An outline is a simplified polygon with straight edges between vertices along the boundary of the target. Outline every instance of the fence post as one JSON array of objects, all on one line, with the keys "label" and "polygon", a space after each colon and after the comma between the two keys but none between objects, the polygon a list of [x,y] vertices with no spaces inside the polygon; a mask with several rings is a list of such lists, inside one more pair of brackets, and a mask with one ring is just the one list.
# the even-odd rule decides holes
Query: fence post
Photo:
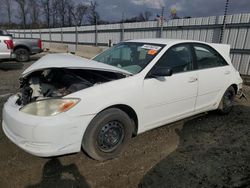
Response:
[{"label": "fence post", "polygon": [[61,26],[61,43],[63,43],[63,31]]},{"label": "fence post", "polygon": [[41,29],[39,26],[39,36],[42,41]]},{"label": "fence post", "polygon": [[98,37],[97,24],[97,19],[95,15],[95,46],[99,45],[98,44]]},{"label": "fence post", "polygon": [[51,28],[49,28],[49,33],[50,45],[52,40],[51,35]]},{"label": "fence post", "polygon": [[121,25],[121,29],[120,42],[123,41],[124,41],[124,23],[122,21]]},{"label": "fence post", "polygon": [[32,28],[31,30],[30,28],[30,33],[31,31],[30,35],[31,33],[31,38],[33,38]]},{"label": "fence post", "polygon": [[77,51],[78,45],[78,29],[76,24],[75,29],[75,53]]}]

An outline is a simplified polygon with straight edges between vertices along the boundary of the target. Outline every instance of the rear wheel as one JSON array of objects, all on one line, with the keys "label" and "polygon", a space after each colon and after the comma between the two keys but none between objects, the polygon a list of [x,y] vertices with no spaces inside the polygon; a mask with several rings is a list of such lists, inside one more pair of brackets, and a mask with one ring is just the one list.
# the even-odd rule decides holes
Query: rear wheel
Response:
[{"label": "rear wheel", "polygon": [[14,53],[16,56],[16,60],[19,62],[25,62],[29,61],[30,57],[30,53],[29,53],[28,49],[24,48],[19,48],[15,50]]},{"label": "rear wheel", "polygon": [[231,85],[225,92],[221,100],[218,110],[221,114],[227,114],[232,110],[235,97],[236,92],[234,88]]},{"label": "rear wheel", "polygon": [[123,150],[132,136],[132,125],[131,120],[127,114],[123,111],[119,109],[114,108],[110,108],[99,113],[91,122],[85,132],[82,143],[82,146],[89,156],[97,160],[105,160],[114,158],[118,156]]}]

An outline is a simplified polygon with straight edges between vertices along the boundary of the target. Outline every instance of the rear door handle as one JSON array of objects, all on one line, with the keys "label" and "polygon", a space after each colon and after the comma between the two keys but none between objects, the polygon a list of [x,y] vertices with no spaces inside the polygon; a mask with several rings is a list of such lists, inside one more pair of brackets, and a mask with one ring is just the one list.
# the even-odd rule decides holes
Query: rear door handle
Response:
[{"label": "rear door handle", "polygon": [[199,79],[196,77],[193,77],[189,78],[188,82],[190,83],[195,82]]},{"label": "rear door handle", "polygon": [[227,71],[226,70],[224,74],[228,75],[229,74],[232,72],[228,70]]}]

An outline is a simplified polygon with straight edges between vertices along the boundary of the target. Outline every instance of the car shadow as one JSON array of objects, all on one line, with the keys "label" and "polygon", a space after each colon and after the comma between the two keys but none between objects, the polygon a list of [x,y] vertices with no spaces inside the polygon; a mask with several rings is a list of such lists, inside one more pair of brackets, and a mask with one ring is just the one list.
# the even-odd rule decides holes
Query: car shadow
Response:
[{"label": "car shadow", "polygon": [[178,148],[148,171],[141,180],[138,187],[143,188],[176,187],[174,188],[183,187],[248,187],[250,184],[250,118],[250,107],[239,105],[234,107],[233,111],[228,115],[219,115],[213,112],[186,122],[181,130],[176,132],[180,138]]},{"label": "car shadow", "polygon": [[42,180],[38,184],[32,185],[27,186],[26,188],[57,188],[55,187],[66,188],[70,187],[73,188],[88,188],[90,187],[83,176],[80,173],[76,165],[75,164],[71,164],[64,166],[61,163],[57,158],[53,158],[46,163],[43,168],[42,176]]},{"label": "car shadow", "polygon": [[3,60],[5,61],[1,60],[3,61],[0,60],[0,70],[6,71],[13,70],[17,70],[22,69],[24,65],[23,64],[23,63],[18,62],[11,60]]}]

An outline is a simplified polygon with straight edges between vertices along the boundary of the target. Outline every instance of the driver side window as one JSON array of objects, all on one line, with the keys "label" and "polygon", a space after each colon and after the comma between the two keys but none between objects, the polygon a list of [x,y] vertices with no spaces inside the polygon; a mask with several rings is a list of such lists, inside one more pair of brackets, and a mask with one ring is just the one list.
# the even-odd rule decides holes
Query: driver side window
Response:
[{"label": "driver side window", "polygon": [[167,50],[165,53],[156,64],[155,67],[166,67],[172,69],[173,73],[176,73],[185,72],[193,69],[193,58],[190,46],[189,44],[182,44],[180,45],[174,46]]}]

